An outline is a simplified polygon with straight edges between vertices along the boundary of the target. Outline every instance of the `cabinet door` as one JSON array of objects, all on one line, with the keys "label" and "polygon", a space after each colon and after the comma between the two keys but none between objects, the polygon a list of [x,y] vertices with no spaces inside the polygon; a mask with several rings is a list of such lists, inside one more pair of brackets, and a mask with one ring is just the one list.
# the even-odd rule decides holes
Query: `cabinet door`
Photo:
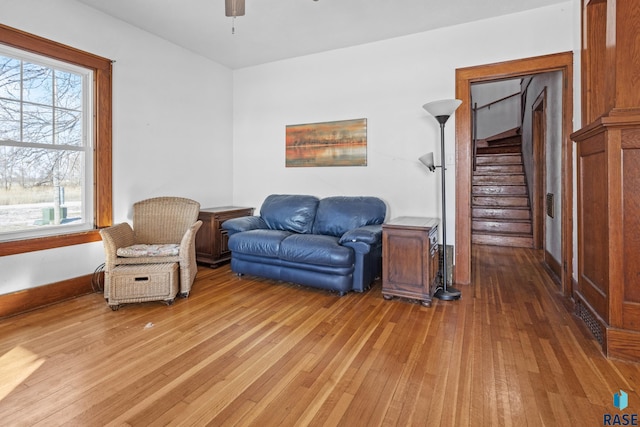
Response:
[{"label": "cabinet door", "polygon": [[200,212],[198,219],[204,222],[196,235],[195,245],[196,247],[196,256],[198,261],[205,262],[212,262],[214,258],[213,242],[215,238],[214,218],[212,214],[205,212]]},{"label": "cabinet door", "polygon": [[430,279],[431,275],[429,271],[430,245],[426,233],[418,230],[410,229],[397,229],[383,231],[383,260],[384,264],[383,275],[383,291],[389,291],[395,295],[411,297],[421,299],[426,296],[430,296]]},{"label": "cabinet door", "polygon": [[437,289],[438,283],[437,277],[438,279],[439,263],[440,259],[439,247],[437,243],[437,236],[435,243],[431,245],[429,261],[429,278],[430,294],[433,295]]},{"label": "cabinet door", "polygon": [[228,232],[221,227],[221,225],[224,220],[219,221],[219,226],[217,230],[218,236],[216,240],[219,242],[219,257],[226,257],[230,256],[230,252],[228,246],[228,238],[229,240]]}]

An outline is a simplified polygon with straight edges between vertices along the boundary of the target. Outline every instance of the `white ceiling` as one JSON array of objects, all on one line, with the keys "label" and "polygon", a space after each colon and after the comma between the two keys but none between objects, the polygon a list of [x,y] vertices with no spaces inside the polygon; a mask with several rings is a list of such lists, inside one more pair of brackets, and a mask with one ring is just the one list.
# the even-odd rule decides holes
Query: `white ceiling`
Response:
[{"label": "white ceiling", "polygon": [[224,0],[76,0],[233,69],[406,35],[443,27],[565,2],[566,0],[315,0],[246,0],[246,15],[235,19],[235,34],[232,34],[232,18],[225,17]]}]

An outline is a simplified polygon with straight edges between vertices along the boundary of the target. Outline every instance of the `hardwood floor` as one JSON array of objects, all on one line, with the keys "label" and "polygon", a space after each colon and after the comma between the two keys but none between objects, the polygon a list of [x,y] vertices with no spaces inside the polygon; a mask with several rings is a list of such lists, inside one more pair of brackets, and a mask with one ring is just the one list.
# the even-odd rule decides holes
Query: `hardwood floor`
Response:
[{"label": "hardwood floor", "polygon": [[201,267],[190,297],[169,307],[156,303],[128,305],[113,313],[98,293],[0,321],[0,425],[67,425],[90,426],[115,425],[231,425],[286,426],[290,425],[399,426],[603,425],[603,414],[623,414],[613,407],[613,393],[621,389],[629,394],[629,407],[623,413],[636,413],[640,407],[637,385],[640,375],[640,364],[606,360],[587,331],[568,310],[540,262],[541,253],[528,249],[473,246],[473,285],[462,288],[462,300],[451,302],[435,301],[431,309],[406,300],[383,301],[379,282],[366,294],[349,294],[341,298],[329,293],[267,280],[235,277],[227,265],[215,270]]}]

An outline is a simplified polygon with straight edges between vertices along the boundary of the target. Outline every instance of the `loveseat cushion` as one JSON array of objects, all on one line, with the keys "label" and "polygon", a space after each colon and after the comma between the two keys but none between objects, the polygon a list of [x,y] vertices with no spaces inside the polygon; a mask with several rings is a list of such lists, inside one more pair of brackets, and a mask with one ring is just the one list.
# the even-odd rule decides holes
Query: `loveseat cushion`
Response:
[{"label": "loveseat cushion", "polygon": [[293,234],[282,241],[280,248],[280,259],[287,261],[306,264],[313,264],[340,267],[347,267],[353,265],[354,261],[354,254],[353,249],[339,245],[337,237],[324,235],[298,234]]},{"label": "loveseat cushion", "polygon": [[313,234],[322,234],[340,237],[348,231],[363,226],[383,223],[386,215],[386,206],[381,199],[374,197],[358,197],[337,196],[320,199],[313,228]]},{"label": "loveseat cushion", "polygon": [[261,207],[260,215],[270,229],[289,231],[297,233],[311,233],[319,200],[317,197],[304,195],[271,195],[266,198]]},{"label": "loveseat cushion", "polygon": [[261,256],[273,258],[278,258],[281,248],[281,244],[287,237],[291,236],[291,232],[280,230],[250,230],[240,233],[234,234],[229,237],[228,248],[233,252],[245,254]]}]

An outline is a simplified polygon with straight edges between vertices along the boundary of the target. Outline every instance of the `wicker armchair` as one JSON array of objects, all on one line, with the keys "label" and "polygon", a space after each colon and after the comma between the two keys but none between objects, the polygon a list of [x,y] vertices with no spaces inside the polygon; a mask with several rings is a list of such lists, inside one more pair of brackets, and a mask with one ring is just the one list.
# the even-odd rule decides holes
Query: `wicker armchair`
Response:
[{"label": "wicker armchair", "polygon": [[[108,300],[111,281],[111,273],[118,265],[140,265],[172,263],[179,263],[180,296],[187,297],[190,291],[197,272],[197,268],[195,252],[195,236],[202,223],[198,218],[200,207],[199,203],[190,199],[175,197],[158,197],[137,202],[133,206],[133,228],[127,223],[122,223],[100,230],[104,245],[106,258],[105,265],[104,295]],[[125,251],[135,245],[171,245],[179,245],[177,254],[163,255],[143,253],[127,256],[118,256],[118,250]]]}]

